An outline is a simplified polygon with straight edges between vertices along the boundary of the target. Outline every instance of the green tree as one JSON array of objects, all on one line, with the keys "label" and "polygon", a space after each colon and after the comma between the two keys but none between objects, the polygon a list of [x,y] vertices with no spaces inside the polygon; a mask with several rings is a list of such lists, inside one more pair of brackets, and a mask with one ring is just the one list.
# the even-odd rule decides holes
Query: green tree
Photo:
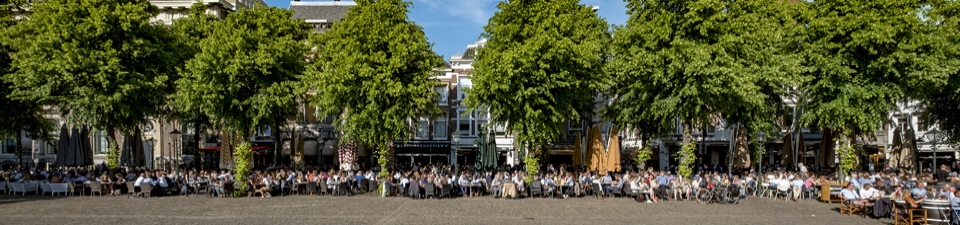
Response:
[{"label": "green tree", "polygon": [[[188,61],[194,58],[201,50],[200,46],[201,41],[211,35],[213,28],[220,19],[206,12],[207,7],[204,3],[196,2],[191,6],[189,16],[174,20],[171,27],[172,32],[176,35],[179,45],[179,51],[182,55],[183,65]],[[209,117],[200,110],[197,105],[190,104],[182,101],[179,102],[168,98],[173,98],[178,86],[176,85],[169,85],[169,95],[157,97],[162,97],[167,100],[165,105],[158,106],[163,114],[160,119],[163,117],[180,121],[186,126],[192,127],[194,131],[192,140],[201,140],[201,135],[209,128],[213,127]],[[176,81],[191,71],[185,68],[178,68],[178,75],[171,80]],[[187,149],[201,149],[204,142],[198,141],[198,146],[183,146]],[[199,154],[198,150],[195,154]]]},{"label": "green tree", "polygon": [[435,69],[443,65],[443,59],[432,51],[422,27],[409,20],[407,14],[412,3],[399,0],[359,0],[357,6],[350,8],[344,19],[318,37],[312,44],[319,50],[318,57],[310,67],[304,80],[304,89],[316,91],[316,97],[311,98],[310,104],[318,107],[324,116],[336,116],[337,129],[342,133],[342,143],[351,141],[376,147],[379,165],[384,168],[380,175],[385,175],[390,158],[389,145],[394,139],[408,139],[411,133],[410,119],[437,113],[436,93],[432,89],[440,83],[432,78]]},{"label": "green tree", "polygon": [[922,12],[927,6],[923,0],[878,0],[874,1],[813,1],[811,18],[808,23],[807,39],[803,46],[809,73],[810,81],[805,85],[809,101],[800,102],[805,111],[800,120],[802,124],[833,129],[849,138],[879,130],[890,112],[897,110],[896,102],[916,97],[931,85],[944,82],[951,73],[948,68],[939,64],[953,61],[931,50],[940,47],[933,28],[923,17]]},{"label": "green tree", "polygon": [[933,1],[928,11],[924,13],[927,17],[929,26],[932,26],[938,45],[930,50],[936,50],[936,54],[943,54],[947,60],[942,60],[938,64],[945,67],[951,74],[945,82],[941,83],[935,82],[931,85],[923,88],[922,97],[914,98],[921,100],[920,109],[922,113],[920,121],[924,122],[923,126],[937,126],[948,138],[947,143],[960,143],[960,78],[957,71],[960,66],[957,59],[960,59],[960,2],[954,1]]},{"label": "green tree", "polygon": [[[796,36],[803,29],[791,12],[802,6],[778,0],[753,0],[731,1],[701,0],[628,0],[630,18],[626,25],[615,30],[612,45],[612,61],[606,67],[613,77],[614,84],[610,91],[615,97],[607,110],[607,115],[625,126],[637,128],[643,133],[658,135],[675,127],[674,123],[678,118],[683,125],[684,149],[691,148],[692,126],[710,123],[719,118],[726,120],[728,124],[747,126],[754,130],[762,128],[770,129],[777,115],[782,111],[784,88],[793,84],[801,70],[799,57],[795,54]],[[685,154],[681,161],[686,163],[693,154]]]},{"label": "green tree", "polygon": [[57,106],[74,123],[90,124],[98,130],[107,131],[110,148],[118,148],[115,131],[129,131],[146,122],[147,117],[157,114],[156,106],[161,104],[162,99],[154,96],[162,95],[169,77],[176,70],[171,65],[177,61],[176,49],[170,44],[174,39],[167,27],[149,22],[160,11],[147,0],[50,0],[37,2],[32,5],[30,17],[3,31],[11,49],[12,67],[17,69],[4,79],[13,84],[12,97],[18,100],[38,102],[47,105]]},{"label": "green tree", "polygon": [[[5,82],[7,75],[15,72],[15,68],[11,65],[12,60],[10,56],[12,48],[5,44],[6,40],[0,35],[0,105],[4,106],[0,108],[0,137],[16,136],[17,146],[22,146],[22,139],[20,138],[24,133],[29,137],[46,141],[50,141],[52,137],[49,136],[51,130],[56,129],[55,125],[44,118],[42,105],[37,101],[31,100],[13,99],[11,95],[13,90],[12,83]],[[0,0],[0,30],[15,25],[18,21],[13,18],[9,13],[13,10],[19,10],[19,3],[14,1]],[[18,147],[17,151],[18,165],[23,165],[23,149]]]},{"label": "green tree", "polygon": [[[306,46],[303,42],[307,36],[307,28],[304,22],[299,20],[291,20],[292,11],[274,7],[258,7],[251,9],[244,9],[228,15],[223,21],[208,24],[213,25],[207,30],[200,29],[190,37],[200,37],[198,53],[191,59],[187,61],[183,77],[176,81],[177,91],[174,97],[177,101],[176,105],[189,110],[196,110],[209,117],[212,122],[236,138],[224,138],[231,141],[238,140],[245,143],[256,128],[270,123],[277,118],[289,118],[297,114],[295,85],[299,81],[304,69],[306,52]],[[247,162],[251,159],[235,159],[235,163]],[[185,25],[201,23],[194,21],[185,21]],[[232,143],[228,146],[243,146]],[[202,18],[195,18],[209,22]]]},{"label": "green tree", "polygon": [[[607,58],[604,46],[609,43],[610,36],[608,24],[596,14],[590,6],[582,5],[577,0],[565,0],[547,1],[542,0],[520,1],[512,0],[500,2],[497,6],[498,10],[484,28],[483,36],[489,41],[477,51],[477,59],[471,74],[474,86],[467,91],[468,97],[465,102],[471,110],[489,110],[493,123],[505,124],[507,129],[514,133],[518,144],[528,149],[530,158],[539,152],[547,155],[547,144],[559,137],[567,120],[577,121],[593,111],[593,102],[607,77],[602,68]],[[527,169],[534,173],[535,164]]]}]

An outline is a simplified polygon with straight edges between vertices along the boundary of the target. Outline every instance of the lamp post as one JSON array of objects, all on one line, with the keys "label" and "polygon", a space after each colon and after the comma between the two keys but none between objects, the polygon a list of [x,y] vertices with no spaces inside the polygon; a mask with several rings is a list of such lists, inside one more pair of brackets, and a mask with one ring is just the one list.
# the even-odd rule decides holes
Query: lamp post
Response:
[{"label": "lamp post", "polygon": [[763,156],[765,152],[765,140],[766,136],[764,132],[759,132],[755,134],[756,138],[760,143],[762,149],[757,151],[760,151],[759,157],[757,160],[758,163],[757,178],[761,183],[764,176],[762,176],[763,172],[763,168],[762,170],[763,164]]},{"label": "lamp post", "polygon": [[452,154],[453,158],[453,162],[450,164],[452,164],[456,165],[458,154],[458,148],[460,143],[461,137],[461,135],[459,129],[457,130],[451,134],[451,147],[453,148],[453,152]]},{"label": "lamp post", "polygon": [[932,171],[935,171],[937,166],[936,162],[937,158],[937,146],[943,137],[942,133],[938,130],[937,129],[933,129],[933,130],[928,131],[922,136],[929,142],[931,142],[933,153],[933,161],[931,167],[930,167]]},{"label": "lamp post", "polygon": [[179,162],[181,157],[182,151],[176,151],[180,146],[180,144],[182,140],[182,133],[180,132],[176,129],[175,129],[169,133],[169,137],[171,138],[172,146],[173,151],[171,155],[176,157],[175,159],[174,157],[175,171],[175,175],[178,180],[180,175],[179,172]]}]

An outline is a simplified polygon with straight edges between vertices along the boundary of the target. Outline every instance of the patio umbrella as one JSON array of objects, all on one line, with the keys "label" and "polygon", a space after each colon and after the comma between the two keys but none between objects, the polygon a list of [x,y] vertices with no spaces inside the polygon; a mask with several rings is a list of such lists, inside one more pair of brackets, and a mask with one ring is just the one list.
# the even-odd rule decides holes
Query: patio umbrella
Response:
[{"label": "patio umbrella", "polygon": [[73,128],[71,132],[70,139],[67,151],[67,156],[64,166],[77,166],[80,161],[78,158],[80,155],[80,132],[78,128]]},{"label": "patio umbrella", "polygon": [[498,163],[496,140],[494,133],[490,132],[487,134],[486,143],[487,149],[489,154],[487,156],[485,163],[488,168],[495,168],[499,166]]},{"label": "patio umbrella", "polygon": [[93,154],[92,150],[91,141],[89,137],[89,128],[85,125],[83,125],[81,131],[81,138],[80,136],[81,143],[80,147],[83,161],[80,165],[84,166],[89,165],[93,165]]},{"label": "patio umbrella", "polygon": [[576,138],[574,141],[573,161],[573,164],[574,168],[578,168],[582,165],[581,158],[582,160],[581,133],[577,132]]},{"label": "patio umbrella", "polygon": [[910,171],[916,171],[917,151],[918,153],[917,146],[915,135],[913,130],[909,130],[904,132],[903,143],[901,150],[901,165],[903,170]]},{"label": "patio umbrella", "polygon": [[133,166],[133,159],[132,155],[133,151],[133,136],[128,134],[129,135],[124,135],[123,139],[123,143],[121,148],[121,152],[119,162],[120,160],[120,165],[129,167]]},{"label": "patio umbrella", "polygon": [[619,131],[617,126],[613,126],[609,132],[609,137],[607,146],[608,156],[607,154],[608,160],[608,171],[620,171],[621,169],[620,142]]},{"label": "patio umbrella", "polygon": [[891,156],[889,162],[891,168],[899,168],[901,164],[901,153],[903,144],[902,137],[902,131],[898,125],[893,132],[893,140],[892,145],[890,150]]},{"label": "patio umbrella", "polygon": [[836,155],[835,145],[834,140],[834,135],[831,129],[828,128],[824,130],[822,137],[822,149],[824,152],[824,164],[821,165],[821,168],[828,167],[835,167],[837,162]]},{"label": "patio umbrella", "polygon": [[146,159],[142,136],[141,132],[138,128],[134,133],[131,141],[132,153],[132,166],[137,167],[141,167],[146,165]]},{"label": "patio umbrella", "polygon": [[790,133],[786,133],[782,139],[783,139],[783,144],[781,154],[781,161],[780,165],[786,166],[790,165],[790,163],[792,160],[794,153],[793,155],[792,146],[792,134]]},{"label": "patio umbrella", "polygon": [[70,138],[69,131],[66,126],[67,125],[62,125],[60,130],[58,143],[56,151],[56,155],[57,157],[56,162],[58,166],[62,166],[66,165],[67,155],[70,143]]}]

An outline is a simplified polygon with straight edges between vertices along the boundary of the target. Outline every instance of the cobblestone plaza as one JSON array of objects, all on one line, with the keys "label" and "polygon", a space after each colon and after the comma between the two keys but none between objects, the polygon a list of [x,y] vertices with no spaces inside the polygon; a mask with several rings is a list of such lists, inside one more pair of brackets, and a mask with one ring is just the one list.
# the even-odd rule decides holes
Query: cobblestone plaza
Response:
[{"label": "cobblestone plaza", "polygon": [[752,198],[735,205],[704,205],[691,201],[672,201],[648,204],[622,198],[599,200],[595,198],[506,200],[487,197],[434,200],[414,200],[406,198],[383,198],[366,195],[346,197],[312,196],[291,196],[267,198],[240,198],[222,199],[172,196],[147,199],[129,199],[125,197],[81,197],[17,196],[1,195],[0,200],[0,216],[4,224],[109,224],[115,223],[144,225],[149,224],[713,224],[890,224],[892,220],[840,215],[836,210],[839,204],[828,204],[810,200],[795,202],[776,201],[768,198]]}]

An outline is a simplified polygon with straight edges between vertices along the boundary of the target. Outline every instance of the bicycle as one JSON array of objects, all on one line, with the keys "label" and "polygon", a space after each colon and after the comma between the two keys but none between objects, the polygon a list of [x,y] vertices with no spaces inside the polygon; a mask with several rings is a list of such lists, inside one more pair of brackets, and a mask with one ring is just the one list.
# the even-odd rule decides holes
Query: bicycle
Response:
[{"label": "bicycle", "polygon": [[713,188],[706,187],[697,192],[696,197],[698,203],[703,204],[708,204],[716,202],[722,204],[737,204],[740,199],[739,187],[735,185],[731,185],[723,186],[718,185]]}]

